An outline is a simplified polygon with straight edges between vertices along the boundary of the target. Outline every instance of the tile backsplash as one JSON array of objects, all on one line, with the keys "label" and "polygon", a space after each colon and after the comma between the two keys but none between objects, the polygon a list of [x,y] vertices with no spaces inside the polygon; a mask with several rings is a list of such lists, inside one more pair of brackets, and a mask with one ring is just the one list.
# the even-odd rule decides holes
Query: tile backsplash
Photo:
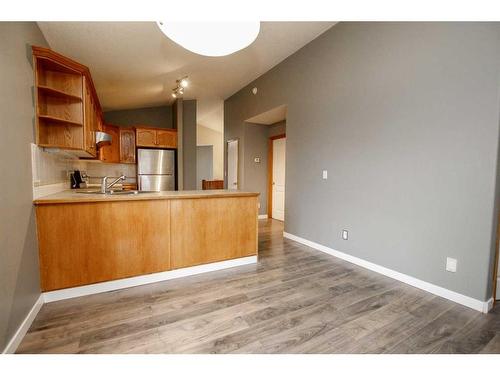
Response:
[{"label": "tile backsplash", "polygon": [[127,177],[126,182],[132,183],[136,182],[136,164],[124,164],[108,163],[104,163],[97,161],[83,161],[87,165],[78,169],[85,170],[90,180],[88,181],[92,184],[96,183],[100,183],[102,177],[107,176],[118,177],[124,175]]},{"label": "tile backsplash", "polygon": [[103,163],[99,161],[89,160],[80,160],[67,153],[59,151],[53,151],[50,149],[44,149],[34,144],[31,144],[32,162],[33,187],[37,187],[55,184],[67,183],[69,189],[69,173],[77,169],[85,172],[89,177],[90,184],[98,184],[103,176],[110,176],[117,177],[124,174],[127,178],[127,182],[136,183],[136,164],[127,164]]}]

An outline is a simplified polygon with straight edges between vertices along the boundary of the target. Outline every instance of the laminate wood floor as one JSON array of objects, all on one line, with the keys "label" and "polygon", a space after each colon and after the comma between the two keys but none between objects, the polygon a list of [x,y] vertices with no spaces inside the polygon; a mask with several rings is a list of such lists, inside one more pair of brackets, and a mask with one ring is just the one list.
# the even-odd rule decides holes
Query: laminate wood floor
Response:
[{"label": "laminate wood floor", "polygon": [[261,219],[259,226],[259,260],[258,264],[111,292],[45,304],[18,349],[17,353],[500,353],[500,307],[486,315],[335,258],[282,237],[282,222]]}]

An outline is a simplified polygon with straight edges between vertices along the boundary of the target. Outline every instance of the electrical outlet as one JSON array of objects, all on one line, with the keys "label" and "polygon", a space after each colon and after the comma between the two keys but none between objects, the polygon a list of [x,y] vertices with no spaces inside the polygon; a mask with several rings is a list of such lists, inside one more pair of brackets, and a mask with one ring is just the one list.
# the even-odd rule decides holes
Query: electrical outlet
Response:
[{"label": "electrical outlet", "polygon": [[348,232],[347,230],[343,230],[342,233],[342,239],[344,240],[348,240]]},{"label": "electrical outlet", "polygon": [[446,271],[452,272],[456,272],[457,270],[457,259],[452,258],[448,257],[447,256],[446,263]]},{"label": "electrical outlet", "polygon": [[328,176],[328,172],[327,170],[323,170],[322,173],[322,178],[325,180],[327,180]]}]

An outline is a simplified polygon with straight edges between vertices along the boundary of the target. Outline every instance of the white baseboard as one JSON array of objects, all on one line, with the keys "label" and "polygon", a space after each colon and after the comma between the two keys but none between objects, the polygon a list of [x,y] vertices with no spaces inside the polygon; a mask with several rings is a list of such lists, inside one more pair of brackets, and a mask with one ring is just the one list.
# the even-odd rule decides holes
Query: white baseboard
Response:
[{"label": "white baseboard", "polygon": [[245,265],[257,263],[257,255],[247,257],[212,263],[169,271],[134,277],[95,284],[78,287],[70,288],[44,293],[40,296],[1,354],[11,354],[15,352],[37,315],[44,303],[52,302],[76,297],[105,292],[158,282],[214,271]]},{"label": "white baseboard", "polygon": [[5,348],[2,353],[5,354],[14,354],[18,347],[37,315],[44,303],[43,295],[40,295],[39,297],[23,321],[17,330],[14,335],[10,340]]},{"label": "white baseboard", "polygon": [[486,313],[492,308],[493,302],[493,297],[486,301],[481,301],[430,283],[370,262],[362,259],[333,249],[328,247],[286,232],[283,233],[284,237],[298,242],[315,249],[357,265],[389,277],[447,299],[468,307],[481,312]]},{"label": "white baseboard", "polygon": [[268,219],[268,215],[266,214],[259,214],[258,217],[259,221],[261,219]]},{"label": "white baseboard", "polygon": [[122,289],[163,281],[189,276],[209,272],[245,265],[257,263],[257,255],[247,257],[189,267],[168,271],[116,280],[89,285],[82,286],[47,292],[43,293],[44,302],[46,303],[94,294]]},{"label": "white baseboard", "polygon": [[487,301],[485,302],[485,306],[483,306],[484,308],[482,312],[484,313],[488,313],[493,307],[495,298],[493,297],[492,297]]}]

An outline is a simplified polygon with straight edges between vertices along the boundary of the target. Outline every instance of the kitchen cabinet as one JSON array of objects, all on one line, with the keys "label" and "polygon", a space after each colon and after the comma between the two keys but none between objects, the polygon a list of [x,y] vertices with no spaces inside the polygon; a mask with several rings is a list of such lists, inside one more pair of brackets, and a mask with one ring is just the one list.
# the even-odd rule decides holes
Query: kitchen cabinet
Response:
[{"label": "kitchen cabinet", "polygon": [[103,131],[111,135],[112,137],[111,144],[101,146],[99,152],[99,160],[108,163],[135,163],[135,130],[128,128],[124,128],[106,123],[103,127]]},{"label": "kitchen cabinet", "polygon": [[136,127],[136,145],[139,147],[169,148],[177,148],[177,129],[146,128],[148,127]]},{"label": "kitchen cabinet", "polygon": [[70,191],[61,193],[59,197],[50,196],[35,200],[41,285],[43,292],[171,270],[180,268],[257,255],[258,247],[257,235],[258,223],[258,193],[238,192],[170,192],[154,193],[139,195],[102,196],[95,194],[84,195]]},{"label": "kitchen cabinet", "polygon": [[135,146],[136,142],[135,137],[135,130],[128,128],[120,128],[119,132],[120,136],[119,148],[120,150],[120,163],[135,163],[136,159],[136,155]]},{"label": "kitchen cabinet", "polygon": [[120,163],[120,143],[121,139],[120,134],[120,128],[117,126],[105,124],[103,128],[104,131],[112,136],[111,144],[101,146],[99,153],[99,157],[101,161],[108,163]]},{"label": "kitchen cabinet", "polygon": [[42,147],[63,149],[79,157],[95,158],[97,154],[95,139],[95,132],[102,128],[102,112],[92,80],[89,69],[85,66],[77,62],[46,48],[33,46],[32,50],[35,81],[36,127],[36,144]]},{"label": "kitchen cabinet", "polygon": [[167,148],[177,148],[177,131],[173,130],[157,130],[157,145],[158,147]]},{"label": "kitchen cabinet", "polygon": [[170,270],[170,200],[151,201],[135,200],[137,201],[63,204],[37,206],[37,223],[40,253],[40,267],[41,287],[42,291],[48,291],[152,273]]},{"label": "kitchen cabinet", "polygon": [[257,202],[255,197],[229,197],[222,199],[218,198],[196,199],[185,199],[171,200],[171,267],[174,269],[242,257],[255,255],[257,250],[256,221],[258,214]]},{"label": "kitchen cabinet", "polygon": [[152,129],[137,128],[136,131],[136,146],[151,147],[156,147],[156,130]]}]

